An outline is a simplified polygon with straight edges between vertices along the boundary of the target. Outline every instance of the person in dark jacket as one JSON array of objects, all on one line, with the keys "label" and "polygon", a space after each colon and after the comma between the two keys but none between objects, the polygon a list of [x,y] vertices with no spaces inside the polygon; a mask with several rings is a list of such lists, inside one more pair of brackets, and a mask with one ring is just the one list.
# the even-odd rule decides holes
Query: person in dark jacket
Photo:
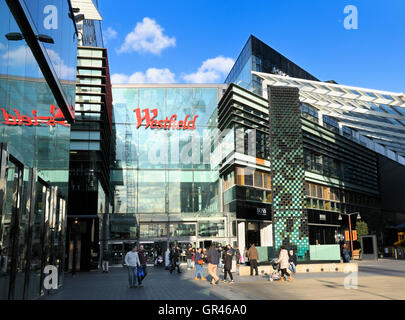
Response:
[{"label": "person in dark jacket", "polygon": [[234,254],[234,250],[232,248],[230,244],[228,244],[226,248],[226,251],[224,251],[224,280],[221,282],[226,282],[227,274],[229,274],[230,279],[230,283],[232,283],[234,282],[233,277],[231,271],[232,267],[232,263]]},{"label": "person in dark jacket", "polygon": [[138,285],[139,287],[143,287],[142,282],[145,277],[146,277],[147,273],[146,267],[147,263],[147,253],[144,249],[144,245],[140,245],[140,248],[138,252],[138,255],[142,269],[144,273],[145,274],[141,277],[142,278],[138,277]]},{"label": "person in dark jacket", "polygon": [[102,265],[102,272],[104,273],[108,273],[109,271],[109,263],[111,259],[111,254],[109,250],[104,250],[103,254]]},{"label": "person in dark jacket", "polygon": [[241,256],[240,249],[239,251],[239,246],[236,246],[235,255],[236,262],[237,266],[240,266]]},{"label": "person in dark jacket", "polygon": [[208,271],[212,278],[211,283],[211,284],[215,285],[219,282],[219,278],[217,275],[217,270],[220,258],[218,250],[215,248],[214,244],[211,244],[210,248],[207,253]]},{"label": "person in dark jacket", "polygon": [[174,249],[173,247],[170,253],[170,258],[171,264],[170,273],[171,273],[177,268],[178,273],[181,273],[180,268],[180,261],[181,251],[179,247],[175,247]]},{"label": "person in dark jacket", "polygon": [[293,250],[289,250],[289,270],[293,272],[294,274],[296,273],[297,259],[297,258]]}]

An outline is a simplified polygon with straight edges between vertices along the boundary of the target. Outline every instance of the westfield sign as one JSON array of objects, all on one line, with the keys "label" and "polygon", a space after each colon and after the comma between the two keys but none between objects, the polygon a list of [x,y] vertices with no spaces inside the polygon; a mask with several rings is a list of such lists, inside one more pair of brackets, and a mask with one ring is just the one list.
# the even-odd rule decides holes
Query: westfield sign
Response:
[{"label": "westfield sign", "polygon": [[[187,115],[184,120],[178,120],[176,114],[172,115],[170,118],[166,116],[164,120],[157,120],[158,114],[158,109],[149,110],[149,108],[143,109],[141,113],[141,108],[139,108],[132,110],[135,112],[137,120],[137,127],[138,129],[141,125],[145,125],[145,129],[150,127],[152,129],[162,129],[167,130],[171,129],[180,130],[195,130],[195,124],[198,114],[192,118],[191,115]],[[143,111],[143,117],[142,115]]]},{"label": "westfield sign", "polygon": [[11,110],[15,113],[8,113],[4,108],[0,108],[2,112],[4,120],[2,123],[6,125],[17,126],[37,126],[46,125],[55,127],[56,123],[66,127],[71,126],[65,123],[64,116],[61,110],[57,107],[53,105],[50,105],[50,112],[52,116],[38,116],[37,110],[32,110],[32,116],[25,115],[21,114],[19,110],[15,109]]}]

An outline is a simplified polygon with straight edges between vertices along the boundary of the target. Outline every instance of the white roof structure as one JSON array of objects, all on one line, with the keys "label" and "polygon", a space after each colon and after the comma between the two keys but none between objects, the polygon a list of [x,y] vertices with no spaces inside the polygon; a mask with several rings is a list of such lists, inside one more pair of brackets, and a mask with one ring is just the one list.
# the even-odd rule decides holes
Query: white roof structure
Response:
[{"label": "white roof structure", "polygon": [[71,0],[72,7],[75,8],[79,8],[80,10],[81,11],[77,14],[84,14],[86,20],[98,20],[100,21],[103,20],[98,10],[92,1],[93,0]]},{"label": "white roof structure", "polygon": [[325,82],[306,80],[286,76],[282,76],[252,71],[252,73],[256,75],[262,79],[263,90],[263,94],[267,99],[267,85],[276,86],[287,86],[298,87],[300,91],[300,101],[313,107],[318,110],[320,116],[325,115],[334,119],[338,124],[340,129],[347,127],[360,135],[369,139],[359,139],[367,142],[368,147],[378,152],[382,153],[399,162],[405,164],[405,95],[402,93],[396,93],[342,85]]}]

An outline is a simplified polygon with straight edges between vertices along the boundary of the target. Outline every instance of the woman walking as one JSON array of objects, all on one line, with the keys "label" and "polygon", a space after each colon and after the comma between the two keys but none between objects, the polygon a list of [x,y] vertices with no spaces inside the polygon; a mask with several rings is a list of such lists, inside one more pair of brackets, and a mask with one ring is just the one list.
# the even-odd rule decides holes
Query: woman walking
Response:
[{"label": "woman walking", "polygon": [[[195,274],[195,278],[194,280],[206,280],[203,276],[203,271],[204,257],[205,257],[203,253],[201,248],[198,248],[196,253],[195,254],[195,267],[196,269]],[[198,276],[199,274],[201,278],[199,279]]]},{"label": "woman walking", "polygon": [[282,273],[280,281],[283,282],[284,280],[285,275],[287,275],[289,277],[289,281],[293,281],[294,280],[292,276],[288,273],[287,269],[289,266],[289,256],[288,251],[287,251],[285,246],[283,245],[281,248],[280,252],[279,257],[276,262],[276,263],[280,263],[280,268]]},{"label": "woman walking", "polygon": [[230,283],[234,283],[233,277],[231,271],[232,267],[232,263],[234,254],[234,250],[232,248],[230,244],[228,244],[224,253],[224,280],[221,282],[226,282],[227,276],[228,273],[230,278]]}]

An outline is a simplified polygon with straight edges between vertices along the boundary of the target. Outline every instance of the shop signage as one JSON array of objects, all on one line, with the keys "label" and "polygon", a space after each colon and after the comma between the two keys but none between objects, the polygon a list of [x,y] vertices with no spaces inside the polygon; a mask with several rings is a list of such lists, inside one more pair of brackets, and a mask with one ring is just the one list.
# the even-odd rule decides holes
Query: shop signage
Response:
[{"label": "shop signage", "polygon": [[257,210],[257,215],[262,216],[263,216],[267,215],[267,211],[266,208],[256,208]]},{"label": "shop signage", "polygon": [[[198,114],[192,118],[191,115],[187,115],[184,120],[177,120],[177,114],[170,115],[170,118],[166,116],[164,120],[160,120],[156,119],[158,116],[158,109],[149,110],[149,108],[143,109],[141,113],[141,108],[139,108],[132,110],[135,112],[137,120],[137,128],[144,124],[146,130],[147,128],[156,129],[162,129],[167,130],[171,129],[180,130],[195,130],[195,124]],[[143,111],[144,116],[141,116]]]},{"label": "shop signage", "polygon": [[71,125],[65,123],[64,116],[61,110],[57,107],[53,105],[50,105],[50,112],[52,116],[38,116],[37,110],[32,110],[32,116],[24,115],[17,109],[12,109],[13,112],[9,113],[3,108],[0,108],[1,109],[4,120],[2,123],[6,125],[17,126],[37,126],[46,125],[55,127],[56,123],[67,127]]}]

